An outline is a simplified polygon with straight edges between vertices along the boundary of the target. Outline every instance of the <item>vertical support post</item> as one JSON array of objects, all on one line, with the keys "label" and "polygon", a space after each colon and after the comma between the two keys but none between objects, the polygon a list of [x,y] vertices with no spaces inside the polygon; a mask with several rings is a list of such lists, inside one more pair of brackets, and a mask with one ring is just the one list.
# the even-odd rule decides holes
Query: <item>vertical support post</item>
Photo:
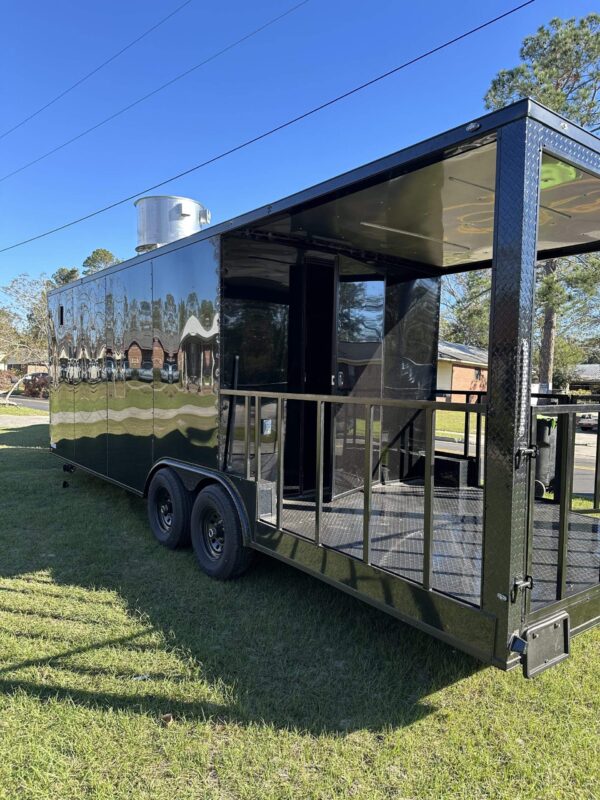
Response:
[{"label": "vertical support post", "polygon": [[[464,436],[464,440],[463,453],[465,458],[468,458],[470,451],[470,412],[467,410],[465,413]],[[468,406],[470,397],[469,393],[465,393],[465,402]]]},{"label": "vertical support post", "polygon": [[251,415],[250,410],[251,398],[247,395],[244,399],[244,427],[245,439],[244,448],[245,470],[245,476],[248,481],[251,477],[250,443],[251,439]]},{"label": "vertical support post", "polygon": [[255,479],[258,487],[261,476],[261,398],[256,394],[254,398],[255,406]]},{"label": "vertical support post", "polygon": [[431,589],[431,584],[433,561],[432,557],[433,549],[432,545],[433,533],[433,506],[434,472],[435,436],[435,412],[432,407],[426,408],[425,443],[424,496],[424,532],[423,555],[423,586],[427,589]]},{"label": "vertical support post", "polygon": [[494,658],[505,663],[510,656],[509,644],[513,631],[521,629],[524,619],[523,593],[519,593],[515,602],[510,601],[515,578],[524,577],[528,539],[528,516],[529,458],[519,458],[519,451],[528,446],[530,418],[531,344],[537,250],[537,229],[541,152],[538,126],[528,117],[503,126],[497,133],[496,178],[490,332],[490,347],[484,495],[484,527],[482,573],[482,609],[497,618]]},{"label": "vertical support post", "polygon": [[572,500],[572,492],[574,457],[575,413],[558,414],[558,423],[561,429],[560,443],[561,441],[560,460],[561,467],[558,554],[557,585],[557,599],[562,600],[566,595],[566,579],[568,544],[569,523]]},{"label": "vertical support post", "polygon": [[277,433],[277,467],[276,490],[276,520],[277,528],[281,530],[283,502],[284,474],[284,446],[283,423],[283,400],[280,396],[277,400],[277,415],[276,419]]},{"label": "vertical support post", "polygon": [[[477,487],[481,487],[482,485],[481,462],[482,448],[482,414],[480,413],[481,409],[480,408],[476,416],[476,452],[475,456],[476,464],[476,483]],[[477,405],[481,406],[482,395],[478,395],[477,400]]]},{"label": "vertical support post", "polygon": [[364,498],[363,521],[363,561],[369,565],[371,561],[370,544],[370,526],[372,483],[372,438],[373,406],[370,404],[365,404],[365,441],[364,464]]},{"label": "vertical support post", "polygon": [[316,475],[315,498],[315,527],[314,540],[316,545],[320,545],[320,533],[322,513],[323,491],[323,453],[324,431],[324,402],[321,400],[317,400],[316,431]]},{"label": "vertical support post", "polygon": [[595,473],[594,494],[593,507],[597,510],[600,506],[600,411],[597,415],[597,425],[596,448]]}]

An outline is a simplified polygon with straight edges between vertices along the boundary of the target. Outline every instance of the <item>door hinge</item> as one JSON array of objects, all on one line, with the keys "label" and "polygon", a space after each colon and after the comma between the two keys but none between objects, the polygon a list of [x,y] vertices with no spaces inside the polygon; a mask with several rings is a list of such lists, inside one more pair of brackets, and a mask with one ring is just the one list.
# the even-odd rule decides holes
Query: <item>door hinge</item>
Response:
[{"label": "door hinge", "polygon": [[519,592],[523,591],[526,589],[533,589],[533,579],[531,576],[527,576],[523,577],[517,576],[514,580],[510,595],[511,603],[515,603],[518,598]]}]

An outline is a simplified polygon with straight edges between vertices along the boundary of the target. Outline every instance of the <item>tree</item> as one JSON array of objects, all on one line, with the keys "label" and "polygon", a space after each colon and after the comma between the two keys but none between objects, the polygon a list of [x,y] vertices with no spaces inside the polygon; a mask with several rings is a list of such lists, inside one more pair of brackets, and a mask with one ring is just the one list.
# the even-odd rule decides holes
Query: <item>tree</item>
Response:
[{"label": "tree", "polygon": [[[591,14],[579,21],[555,19],[524,40],[520,51],[521,63],[512,69],[501,70],[493,80],[485,97],[485,106],[492,110],[524,97],[531,97],[584,126],[593,127],[600,122],[600,14]],[[566,385],[576,360],[586,357],[586,342],[591,349],[597,339],[597,327],[600,321],[600,260],[594,255],[545,261],[537,265],[536,301],[534,339],[540,350],[533,361],[536,377],[542,384]],[[490,273],[470,273],[447,278],[443,298],[447,316],[442,325],[442,334],[461,343],[487,345],[487,326],[491,277]],[[576,338],[582,345],[575,345]]]},{"label": "tree", "polygon": [[564,21],[554,17],[547,26],[541,26],[536,33],[524,39],[520,52],[521,63],[514,68],[501,70],[493,80],[485,97],[486,109],[496,109],[522,98],[530,97],[585,127],[593,128],[600,123],[600,15],[594,13],[577,21],[573,18]]},{"label": "tree", "polygon": [[85,276],[92,274],[98,271],[114,265],[120,263],[120,260],[111,252],[104,248],[97,248],[83,261],[82,268],[82,274]]},{"label": "tree", "polygon": [[56,287],[67,284],[80,278],[79,268],[73,267],[75,268],[61,267],[53,273],[50,280],[52,284]]},{"label": "tree", "polygon": [[25,273],[16,277],[0,290],[9,299],[9,305],[3,308],[4,313],[9,315],[12,323],[12,341],[7,342],[7,351],[21,362],[28,363],[46,363],[48,358],[47,337],[47,316],[46,295],[47,289],[53,284],[46,277],[32,278]]},{"label": "tree", "polygon": [[451,281],[446,282],[443,302],[445,311],[441,331],[442,337],[453,342],[484,348],[488,347],[489,329],[490,290],[491,284],[489,270],[464,272],[453,276]]}]

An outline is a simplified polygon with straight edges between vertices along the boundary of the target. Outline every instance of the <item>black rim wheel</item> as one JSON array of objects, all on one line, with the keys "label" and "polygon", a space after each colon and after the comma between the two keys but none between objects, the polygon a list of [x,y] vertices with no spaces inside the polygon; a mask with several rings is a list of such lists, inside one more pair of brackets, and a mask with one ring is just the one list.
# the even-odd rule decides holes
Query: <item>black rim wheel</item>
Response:
[{"label": "black rim wheel", "polygon": [[171,530],[173,522],[173,509],[171,497],[168,491],[162,486],[157,493],[156,502],[158,522],[160,527],[164,533],[168,534]]},{"label": "black rim wheel", "polygon": [[206,512],[202,521],[202,534],[204,546],[207,554],[211,559],[216,560],[222,556],[224,545],[224,526],[222,517],[216,509]]}]

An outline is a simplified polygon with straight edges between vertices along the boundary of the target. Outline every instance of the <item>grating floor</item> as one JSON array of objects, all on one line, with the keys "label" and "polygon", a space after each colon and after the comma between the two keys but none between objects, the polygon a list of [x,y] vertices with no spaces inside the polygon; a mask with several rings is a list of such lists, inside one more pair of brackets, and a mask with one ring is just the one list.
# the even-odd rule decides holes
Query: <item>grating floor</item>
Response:
[{"label": "grating floor", "polygon": [[[435,487],[433,503],[434,525],[432,586],[436,589],[476,605],[480,602],[483,519],[483,490],[474,488],[462,489]],[[393,484],[373,487],[370,533],[372,563],[392,573],[422,582],[424,491],[420,485]],[[556,600],[559,506],[547,503],[536,503],[534,518],[533,576],[532,609]],[[570,517],[567,569],[567,594],[573,594],[600,582],[600,519],[571,512]],[[363,538],[363,493],[358,491],[322,505],[321,543],[358,558],[362,558]],[[285,498],[282,516],[282,528],[314,539],[315,518],[314,502]],[[274,522],[273,516],[262,516],[264,522]]]}]

